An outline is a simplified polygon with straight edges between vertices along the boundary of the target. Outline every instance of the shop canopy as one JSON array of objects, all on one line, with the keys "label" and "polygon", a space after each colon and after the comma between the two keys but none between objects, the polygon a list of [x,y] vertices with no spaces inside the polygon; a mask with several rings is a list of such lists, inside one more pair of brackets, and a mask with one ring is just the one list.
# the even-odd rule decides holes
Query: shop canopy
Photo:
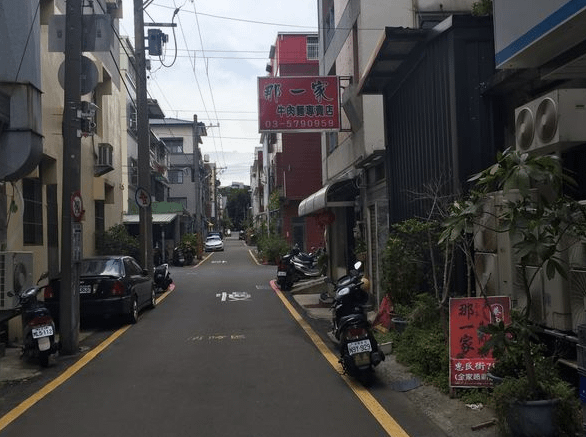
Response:
[{"label": "shop canopy", "polygon": [[[152,214],[152,224],[166,224],[170,223],[177,217],[178,213],[168,213],[164,214]],[[128,214],[124,215],[123,222],[126,224],[139,224],[139,214]]]},{"label": "shop canopy", "polygon": [[358,192],[355,179],[345,179],[345,180],[334,182],[325,186],[305,199],[299,204],[298,211],[298,215],[301,216],[312,214],[327,208],[342,207],[350,207],[354,206],[354,200]]}]

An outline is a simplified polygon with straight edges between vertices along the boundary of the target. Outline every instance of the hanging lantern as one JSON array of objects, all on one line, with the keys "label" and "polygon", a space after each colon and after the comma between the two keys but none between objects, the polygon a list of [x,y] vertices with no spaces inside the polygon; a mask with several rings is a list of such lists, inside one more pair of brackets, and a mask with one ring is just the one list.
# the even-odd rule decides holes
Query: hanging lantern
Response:
[{"label": "hanging lantern", "polygon": [[335,214],[329,210],[328,210],[321,212],[317,217],[318,222],[320,225],[325,226],[332,224],[335,220]]}]

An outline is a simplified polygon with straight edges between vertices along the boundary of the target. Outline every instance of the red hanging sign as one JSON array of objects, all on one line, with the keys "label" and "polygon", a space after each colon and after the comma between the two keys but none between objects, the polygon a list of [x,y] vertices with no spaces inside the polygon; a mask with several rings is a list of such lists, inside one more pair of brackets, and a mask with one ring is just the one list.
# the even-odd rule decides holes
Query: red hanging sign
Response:
[{"label": "red hanging sign", "polygon": [[339,80],[338,76],[291,77],[258,77],[259,119],[259,132],[311,132],[338,131],[340,127],[340,113]]}]

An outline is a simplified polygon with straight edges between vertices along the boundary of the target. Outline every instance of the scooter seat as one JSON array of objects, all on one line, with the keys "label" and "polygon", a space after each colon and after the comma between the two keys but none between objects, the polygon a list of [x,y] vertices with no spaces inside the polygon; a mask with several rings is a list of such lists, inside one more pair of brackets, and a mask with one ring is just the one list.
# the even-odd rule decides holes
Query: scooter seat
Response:
[{"label": "scooter seat", "polygon": [[338,328],[336,333],[336,337],[339,338],[341,332],[342,332],[350,325],[361,325],[368,324],[367,317],[363,314],[357,313],[341,317],[338,323]]}]

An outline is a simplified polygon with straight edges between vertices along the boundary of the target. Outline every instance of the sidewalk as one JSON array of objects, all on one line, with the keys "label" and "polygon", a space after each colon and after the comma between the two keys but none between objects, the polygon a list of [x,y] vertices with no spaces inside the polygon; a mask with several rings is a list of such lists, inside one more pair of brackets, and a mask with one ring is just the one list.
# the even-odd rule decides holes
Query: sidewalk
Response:
[{"label": "sidewalk", "polygon": [[[378,379],[391,390],[403,393],[406,399],[430,419],[449,436],[468,437],[498,437],[497,428],[493,421],[494,417],[493,412],[485,406],[475,405],[468,406],[459,400],[451,398],[434,387],[424,384],[411,374],[406,367],[396,362],[393,354],[386,356],[385,360],[376,367],[376,374]],[[320,293],[327,291],[327,286],[322,279],[296,283],[291,291],[292,297],[303,309],[307,317],[316,320],[331,321],[331,313],[329,305],[321,303],[319,299]]]},{"label": "sidewalk", "polygon": [[[41,375],[43,371],[38,362],[21,359],[21,346],[20,345],[13,347],[6,347],[4,355],[0,357],[0,386],[4,383],[11,383],[24,382],[28,380]],[[91,331],[81,331],[79,337],[79,341],[80,343],[86,338],[90,336],[93,332]],[[49,360],[56,360],[55,355],[52,355]],[[81,347],[82,351],[85,348]],[[58,335],[56,339],[58,342]]]}]

